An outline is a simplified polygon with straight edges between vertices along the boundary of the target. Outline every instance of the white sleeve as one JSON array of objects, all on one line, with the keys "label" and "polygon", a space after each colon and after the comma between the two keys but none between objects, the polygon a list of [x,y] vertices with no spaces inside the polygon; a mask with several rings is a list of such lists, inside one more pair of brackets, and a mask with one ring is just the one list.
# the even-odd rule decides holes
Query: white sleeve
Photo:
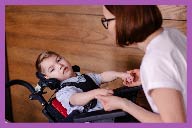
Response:
[{"label": "white sleeve", "polygon": [[101,75],[99,74],[91,73],[86,74],[90,77],[91,77],[91,78],[96,84],[96,85],[100,86],[102,81],[101,80]]},{"label": "white sleeve", "polygon": [[[145,62],[142,63],[141,72],[141,79],[148,93],[149,93],[150,90],[157,88],[170,88],[175,89],[181,91],[182,91],[182,87],[181,87],[178,75],[177,65],[174,62],[169,56],[156,57],[152,56],[154,57],[147,58],[146,57]],[[152,58],[154,59],[151,59]]]},{"label": "white sleeve", "polygon": [[83,106],[74,106],[70,105],[69,100],[72,94],[76,93],[80,93],[83,92],[81,89],[77,88],[74,86],[67,86],[61,89],[56,93],[56,97],[59,102],[61,102],[62,106],[66,108],[67,110],[67,114],[70,114],[73,110],[77,110],[81,111],[83,110]]}]

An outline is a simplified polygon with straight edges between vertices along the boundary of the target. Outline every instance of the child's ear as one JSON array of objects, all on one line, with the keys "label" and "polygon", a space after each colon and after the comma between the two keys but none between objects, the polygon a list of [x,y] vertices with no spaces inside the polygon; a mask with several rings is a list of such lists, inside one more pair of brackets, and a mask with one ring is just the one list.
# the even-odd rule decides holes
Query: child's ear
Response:
[{"label": "child's ear", "polygon": [[44,75],[45,79],[49,79],[49,78],[46,74],[45,77]]}]

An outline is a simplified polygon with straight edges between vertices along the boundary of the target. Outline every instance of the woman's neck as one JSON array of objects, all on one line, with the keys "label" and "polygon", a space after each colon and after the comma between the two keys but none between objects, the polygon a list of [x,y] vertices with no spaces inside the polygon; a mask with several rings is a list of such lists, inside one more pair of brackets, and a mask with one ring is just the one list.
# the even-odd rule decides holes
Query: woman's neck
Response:
[{"label": "woman's neck", "polygon": [[154,32],[150,35],[148,36],[144,42],[137,43],[137,47],[143,51],[145,52],[146,50],[146,48],[151,41],[153,39],[160,34],[163,30],[163,28],[160,28]]}]

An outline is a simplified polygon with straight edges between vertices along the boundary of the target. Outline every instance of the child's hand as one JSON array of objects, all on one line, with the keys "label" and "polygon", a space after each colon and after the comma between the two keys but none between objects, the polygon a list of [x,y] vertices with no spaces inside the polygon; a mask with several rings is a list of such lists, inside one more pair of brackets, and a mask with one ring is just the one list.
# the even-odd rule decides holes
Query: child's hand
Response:
[{"label": "child's hand", "polygon": [[126,78],[124,82],[126,84],[132,83],[134,81],[134,77],[133,74],[127,73]]},{"label": "child's hand", "polygon": [[134,79],[134,76],[128,72],[126,74],[125,72],[122,76],[123,83],[124,85],[128,85],[132,83]]},{"label": "child's hand", "polygon": [[109,89],[99,88],[100,89],[95,89],[94,92],[94,96],[100,95],[107,96],[114,94],[113,93],[113,91]]},{"label": "child's hand", "polygon": [[134,80],[129,81],[127,80],[122,83],[125,84],[127,86],[131,87],[136,86],[140,86],[141,85],[140,74],[140,70],[139,69],[135,69],[133,70],[127,71],[127,73],[131,75],[133,79]]},{"label": "child's hand", "polygon": [[96,99],[100,101],[101,102],[103,106],[105,111],[109,111],[113,110],[122,109],[122,111],[125,105],[127,108],[127,103],[131,102],[127,100],[127,99],[115,96],[96,96]]}]

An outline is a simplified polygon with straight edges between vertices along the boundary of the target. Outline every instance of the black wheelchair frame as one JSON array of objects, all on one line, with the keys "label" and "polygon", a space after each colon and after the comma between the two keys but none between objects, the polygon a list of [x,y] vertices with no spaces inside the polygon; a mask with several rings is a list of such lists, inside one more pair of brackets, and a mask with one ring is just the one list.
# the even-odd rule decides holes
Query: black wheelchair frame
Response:
[{"label": "black wheelchair frame", "polygon": [[[51,100],[47,101],[45,99],[43,96],[44,92],[42,91],[37,92],[33,86],[29,83],[23,80],[10,80],[6,85],[6,87],[10,87],[14,85],[21,85],[27,88],[31,93],[29,96],[29,99],[32,100],[38,100],[43,107],[42,113],[48,118],[49,122],[139,122],[139,121],[129,114],[125,112],[120,110],[116,110],[108,112],[107,112],[103,110],[93,111],[94,112],[80,113],[80,112],[76,110],[74,111],[66,117],[64,117],[56,108],[55,109],[51,103]],[[113,90],[115,91],[114,92],[114,95],[129,99],[130,100],[134,102],[136,102],[137,95],[140,90],[142,89],[141,86],[133,87],[128,87],[124,86]]]}]

